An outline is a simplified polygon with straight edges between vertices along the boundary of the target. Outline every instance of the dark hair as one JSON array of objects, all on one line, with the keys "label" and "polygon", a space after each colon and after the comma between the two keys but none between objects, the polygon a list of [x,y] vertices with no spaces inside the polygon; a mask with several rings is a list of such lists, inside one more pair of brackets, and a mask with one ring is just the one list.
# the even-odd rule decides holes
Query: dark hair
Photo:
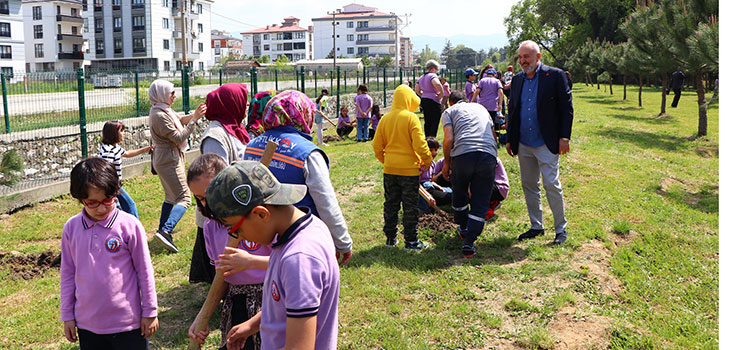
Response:
[{"label": "dark hair", "polygon": [[373,105],[371,112],[373,114],[378,116],[379,118],[381,115],[380,110],[380,106],[378,105]]},{"label": "dark hair", "polygon": [[449,97],[449,102],[453,104],[455,104],[459,102],[460,101],[465,99],[465,95],[463,91],[459,90],[455,90],[457,91],[452,91],[450,96]]},{"label": "dark hair", "polygon": [[[187,184],[205,175],[211,176],[215,176],[222,170],[227,167],[225,160],[220,155],[213,153],[204,153],[194,160],[189,166],[187,174]],[[211,213],[209,208],[201,203],[196,196],[195,198],[196,206],[204,217],[211,219],[215,219]]]},{"label": "dark hair", "polygon": [[368,88],[366,84],[360,84],[357,89],[358,90],[363,92],[366,93],[368,92]]},{"label": "dark hair", "polygon": [[317,98],[315,102],[315,104],[319,104],[320,101],[324,94],[330,95],[329,94],[329,90],[327,88],[323,88],[321,91],[320,95]]},{"label": "dark hair", "polygon": [[107,198],[114,197],[119,194],[121,183],[115,167],[109,162],[99,157],[90,157],[81,161],[74,166],[70,174],[70,192],[72,196],[80,201],[89,197],[88,191],[90,187],[95,187],[104,191]]},{"label": "dark hair", "polygon": [[440,148],[440,144],[438,140],[434,137],[430,136],[426,138],[426,140],[429,149],[436,149]]},{"label": "dark hair", "polygon": [[481,79],[482,79],[486,71],[491,68],[493,68],[495,67],[491,64],[487,64],[480,72],[478,77],[476,78]]},{"label": "dark hair", "polygon": [[412,81],[407,81],[407,85],[410,87],[412,87]]},{"label": "dark hair", "polygon": [[120,141],[119,136],[119,131],[125,131],[125,126],[121,121],[116,120],[112,121],[109,121],[104,124],[102,131],[102,137],[101,141],[103,144],[114,145]]}]

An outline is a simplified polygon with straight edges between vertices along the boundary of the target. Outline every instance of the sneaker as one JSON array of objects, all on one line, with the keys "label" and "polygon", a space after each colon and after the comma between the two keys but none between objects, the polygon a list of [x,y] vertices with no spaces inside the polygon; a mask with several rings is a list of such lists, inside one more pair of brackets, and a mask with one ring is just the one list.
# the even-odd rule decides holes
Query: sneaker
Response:
[{"label": "sneaker", "polygon": [[465,239],[464,232],[466,230],[462,230],[458,225],[457,228],[457,235],[461,241],[464,241]]},{"label": "sneaker", "polygon": [[560,245],[564,243],[567,239],[568,234],[567,231],[563,231],[565,232],[557,233],[555,238],[553,242],[553,244],[558,245]]},{"label": "sneaker", "polygon": [[462,253],[465,258],[471,258],[475,256],[477,251],[474,245],[470,245],[466,244],[462,246]]},{"label": "sneaker", "polygon": [[173,242],[173,239],[170,233],[164,231],[164,230],[159,230],[155,233],[154,238],[157,240],[162,243],[165,248],[170,251],[174,253],[178,253],[178,249]]},{"label": "sneaker", "polygon": [[429,243],[421,241],[422,240],[416,240],[418,241],[410,242],[406,242],[405,245],[405,250],[408,251],[420,251],[429,247]]},{"label": "sneaker", "polygon": [[393,237],[395,238],[388,238],[387,237],[385,246],[388,247],[392,247],[396,246],[399,242],[397,238]]},{"label": "sneaker", "polygon": [[486,217],[484,218],[488,221],[493,218],[495,214],[493,209],[491,208],[489,208]]},{"label": "sneaker", "polygon": [[541,235],[544,235],[544,229],[529,229],[529,230],[522,234],[518,236],[518,241],[521,241],[527,239],[531,239]]}]

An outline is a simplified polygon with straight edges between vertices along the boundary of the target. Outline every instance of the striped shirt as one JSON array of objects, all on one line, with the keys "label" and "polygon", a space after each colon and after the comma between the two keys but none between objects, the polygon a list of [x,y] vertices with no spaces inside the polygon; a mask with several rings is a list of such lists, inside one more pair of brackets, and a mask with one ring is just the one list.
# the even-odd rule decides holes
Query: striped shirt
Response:
[{"label": "striped shirt", "polygon": [[102,144],[100,148],[99,156],[113,164],[115,168],[120,179],[122,178],[122,169],[121,171],[122,156],[126,153],[125,149],[118,145],[114,145]]}]

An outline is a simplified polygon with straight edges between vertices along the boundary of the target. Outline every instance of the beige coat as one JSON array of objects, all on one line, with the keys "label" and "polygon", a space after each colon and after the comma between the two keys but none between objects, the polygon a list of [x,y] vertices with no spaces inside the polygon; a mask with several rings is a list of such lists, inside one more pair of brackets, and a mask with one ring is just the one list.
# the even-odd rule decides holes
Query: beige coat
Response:
[{"label": "beige coat", "polygon": [[170,116],[161,109],[152,106],[149,116],[149,121],[154,147],[153,165],[158,174],[165,193],[165,202],[173,204],[178,204],[187,207],[191,204],[191,198],[190,191],[186,182],[184,153],[180,150],[179,146],[184,143],[193,131],[194,125],[186,125],[183,130],[179,130]]}]

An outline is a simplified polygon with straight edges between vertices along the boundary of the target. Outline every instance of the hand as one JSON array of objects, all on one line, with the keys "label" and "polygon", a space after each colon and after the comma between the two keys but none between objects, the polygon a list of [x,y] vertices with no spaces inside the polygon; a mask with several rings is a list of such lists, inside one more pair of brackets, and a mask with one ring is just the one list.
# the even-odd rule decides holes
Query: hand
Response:
[{"label": "hand", "polygon": [[444,164],[444,165],[441,172],[442,176],[445,181],[450,181],[450,172],[451,174],[450,166],[445,163]]},{"label": "hand", "polygon": [[72,320],[68,321],[64,321],[64,332],[66,339],[70,342],[76,342],[77,340],[77,333],[76,329],[75,320]]},{"label": "hand", "polygon": [[147,153],[151,151],[153,148],[154,150],[154,146],[152,145],[150,145],[144,148],[144,152],[142,153]]},{"label": "hand", "polygon": [[512,156],[513,158],[514,156],[513,151],[511,149],[511,145],[508,141],[505,145],[505,147],[507,151],[508,155]]},{"label": "hand", "polygon": [[141,333],[145,338],[149,338],[158,330],[159,326],[157,317],[143,317],[141,321]]},{"label": "hand", "polygon": [[219,259],[215,262],[217,266],[216,269],[224,271],[224,276],[228,276],[252,268],[253,261],[252,259],[253,255],[244,250],[230,247],[226,247],[223,254],[218,256]]},{"label": "hand", "polygon": [[570,140],[561,138],[559,141],[559,154],[562,155],[566,154],[569,152],[570,148],[569,144]]},{"label": "hand", "polygon": [[501,127],[502,130],[507,130],[507,124],[506,122],[502,124]]},{"label": "hand", "polygon": [[248,321],[240,324],[233,326],[227,335],[227,349],[240,349],[244,346],[246,339],[254,333],[248,324]]},{"label": "hand", "polygon": [[194,120],[196,121],[206,114],[207,109],[207,105],[205,103],[201,103],[196,109],[194,112]]},{"label": "hand", "polygon": [[430,207],[435,208],[437,206],[436,203],[435,199],[432,197],[428,199],[428,203]]},{"label": "hand", "polygon": [[430,164],[425,164],[421,166],[420,171],[423,172],[427,171],[430,168]]},{"label": "hand", "polygon": [[[352,256],[352,251],[349,251],[344,253],[336,252],[336,259],[339,263],[339,265],[343,265],[350,261],[350,260]],[[342,254],[342,259],[340,262],[340,257]]]},{"label": "hand", "polygon": [[198,322],[198,318],[196,317],[194,321],[190,326],[188,330],[188,336],[189,338],[194,340],[200,344],[203,345],[206,339],[209,334],[209,328],[207,324],[206,324],[202,330],[197,333],[194,332]]}]

